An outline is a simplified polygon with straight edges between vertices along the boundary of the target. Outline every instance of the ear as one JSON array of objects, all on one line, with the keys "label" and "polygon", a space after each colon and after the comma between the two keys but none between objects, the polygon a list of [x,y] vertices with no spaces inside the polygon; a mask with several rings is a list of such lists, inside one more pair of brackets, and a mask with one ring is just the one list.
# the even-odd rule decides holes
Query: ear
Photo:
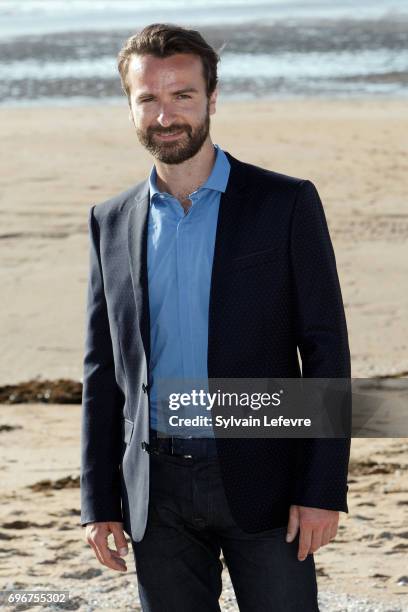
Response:
[{"label": "ear", "polygon": [[216,113],[216,104],[218,93],[218,88],[216,87],[214,91],[211,95],[209,99],[209,112],[211,115]]},{"label": "ear", "polygon": [[129,112],[128,118],[130,122],[134,124],[134,122],[132,112],[130,109]]}]

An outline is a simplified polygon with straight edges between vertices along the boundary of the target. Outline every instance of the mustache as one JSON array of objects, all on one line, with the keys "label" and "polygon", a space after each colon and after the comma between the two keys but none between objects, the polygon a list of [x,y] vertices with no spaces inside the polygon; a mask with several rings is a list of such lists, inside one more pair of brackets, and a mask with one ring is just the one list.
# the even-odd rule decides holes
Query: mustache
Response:
[{"label": "mustache", "polygon": [[189,135],[191,131],[191,127],[186,125],[173,125],[168,128],[150,128],[149,130],[149,134],[151,135],[156,134],[165,135],[170,134],[174,132],[185,131],[186,131]]}]

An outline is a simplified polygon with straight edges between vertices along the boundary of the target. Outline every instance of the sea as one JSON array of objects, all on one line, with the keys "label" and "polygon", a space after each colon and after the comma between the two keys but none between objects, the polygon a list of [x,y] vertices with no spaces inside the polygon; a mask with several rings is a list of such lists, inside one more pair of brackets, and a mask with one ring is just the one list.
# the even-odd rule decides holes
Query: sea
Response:
[{"label": "sea", "polygon": [[220,54],[219,73],[219,97],[242,99],[312,97],[340,98],[379,97],[406,97],[408,92],[408,0],[325,0],[255,0],[113,0],[109,2],[94,0],[0,0],[0,106],[48,105],[53,106],[102,103],[115,104],[124,100],[116,63],[117,54],[126,39],[150,23],[172,23],[199,30]]}]

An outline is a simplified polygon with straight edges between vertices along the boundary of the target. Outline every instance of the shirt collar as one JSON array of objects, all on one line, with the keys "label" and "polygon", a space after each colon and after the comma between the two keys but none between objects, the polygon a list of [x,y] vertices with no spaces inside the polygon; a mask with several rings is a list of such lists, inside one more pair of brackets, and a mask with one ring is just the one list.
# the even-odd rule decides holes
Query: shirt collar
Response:
[{"label": "shirt collar", "polygon": [[[216,158],[211,172],[206,181],[199,189],[210,189],[222,192],[225,192],[228,181],[230,169],[230,162],[222,149],[217,144],[213,144],[216,151]],[[157,186],[157,174],[155,166],[153,164],[149,177],[150,203],[151,204],[155,194],[164,193],[166,192],[160,192]]]}]

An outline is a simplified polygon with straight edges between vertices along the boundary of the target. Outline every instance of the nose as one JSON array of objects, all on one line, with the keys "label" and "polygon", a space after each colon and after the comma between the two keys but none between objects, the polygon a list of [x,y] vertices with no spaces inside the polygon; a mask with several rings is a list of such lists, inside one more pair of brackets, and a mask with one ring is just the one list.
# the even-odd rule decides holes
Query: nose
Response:
[{"label": "nose", "polygon": [[157,120],[160,125],[164,127],[167,127],[171,125],[173,121],[174,115],[170,106],[169,105],[165,105],[163,104],[160,109],[159,113],[157,117]]}]

